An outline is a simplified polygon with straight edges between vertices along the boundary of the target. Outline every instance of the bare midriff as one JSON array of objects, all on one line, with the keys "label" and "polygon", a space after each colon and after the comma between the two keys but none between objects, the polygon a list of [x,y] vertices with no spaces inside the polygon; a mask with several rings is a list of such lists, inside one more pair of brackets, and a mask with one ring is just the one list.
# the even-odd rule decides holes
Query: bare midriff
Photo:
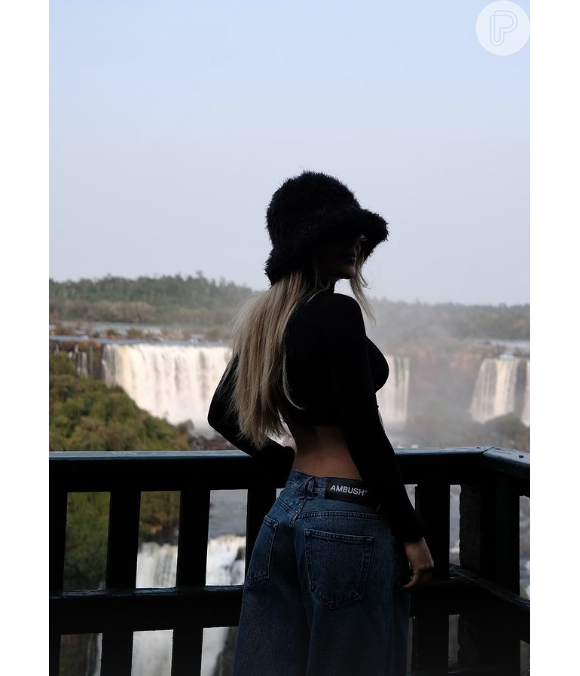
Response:
[{"label": "bare midriff", "polygon": [[287,423],[294,443],[290,444],[295,448],[295,459],[292,468],[301,472],[320,477],[328,476],[361,480],[361,477],[352,459],[340,427],[331,425],[326,426],[301,423]]}]

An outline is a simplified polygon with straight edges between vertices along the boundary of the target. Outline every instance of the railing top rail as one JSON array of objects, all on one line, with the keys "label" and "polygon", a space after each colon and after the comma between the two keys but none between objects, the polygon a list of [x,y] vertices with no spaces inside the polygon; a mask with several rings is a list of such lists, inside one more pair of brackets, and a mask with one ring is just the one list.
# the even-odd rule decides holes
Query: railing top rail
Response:
[{"label": "railing top rail", "polygon": [[580,453],[531,453],[510,448],[501,448],[493,446],[483,452],[483,468],[488,469],[515,477],[526,479],[558,478],[565,479],[580,479]]},{"label": "railing top rail", "polygon": [[[0,481],[14,479],[59,483],[69,490],[109,490],[110,486],[132,485],[143,490],[180,490],[182,486],[199,485],[213,490],[250,487],[261,479],[259,468],[276,473],[271,479],[284,483],[287,474],[274,453],[258,463],[241,450],[213,450],[205,451],[0,451]],[[396,448],[395,452],[406,483],[442,483],[456,484],[477,481],[483,471],[508,475],[525,482],[540,483],[542,479],[569,482],[580,478],[580,453],[534,453],[491,446],[465,446],[441,448]]]},{"label": "railing top rail", "polygon": [[[116,487],[133,486],[145,490],[180,490],[185,486],[197,486],[214,489],[248,488],[263,479],[262,467],[270,481],[283,485],[286,477],[284,469],[272,455],[266,462],[256,462],[240,450],[213,450],[209,451],[54,451],[49,453],[50,479],[70,491],[106,491]],[[529,479],[529,455],[494,447],[453,447],[449,448],[416,448],[395,450],[406,483],[432,482],[462,483],[477,480],[483,468],[510,474],[521,479]]]},{"label": "railing top rail", "polygon": [[[85,464],[94,461],[114,463],[121,463],[125,460],[140,461],[151,463],[158,461],[189,460],[198,461],[219,458],[225,459],[234,458],[242,458],[249,462],[250,456],[239,450],[211,450],[189,451],[135,451],[49,451],[50,462],[71,464],[78,462]],[[477,446],[479,447],[452,447],[440,448],[432,447],[410,448],[396,448],[395,452],[398,457],[418,458],[423,457],[453,457],[481,455],[489,450],[502,450],[495,447]]]}]

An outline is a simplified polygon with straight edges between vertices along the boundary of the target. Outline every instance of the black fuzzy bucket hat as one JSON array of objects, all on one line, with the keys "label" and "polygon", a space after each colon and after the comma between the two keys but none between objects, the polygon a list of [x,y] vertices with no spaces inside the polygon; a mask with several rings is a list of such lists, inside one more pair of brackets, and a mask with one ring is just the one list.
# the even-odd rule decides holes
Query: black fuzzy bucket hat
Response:
[{"label": "black fuzzy bucket hat", "polygon": [[305,171],[298,176],[286,180],[275,192],[267,209],[267,228],[273,247],[265,266],[265,271],[272,285],[281,278],[293,271],[311,266],[313,248],[322,241],[328,241],[344,235],[364,235],[361,244],[365,261],[377,245],[388,238],[387,222],[379,215],[361,208],[352,191],[337,179],[320,172]]}]

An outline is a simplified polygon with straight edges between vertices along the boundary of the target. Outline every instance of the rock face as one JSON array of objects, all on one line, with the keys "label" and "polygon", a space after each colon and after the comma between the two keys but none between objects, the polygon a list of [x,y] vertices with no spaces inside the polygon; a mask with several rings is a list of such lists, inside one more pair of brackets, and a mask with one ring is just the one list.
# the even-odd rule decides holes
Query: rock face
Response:
[{"label": "rock face", "polygon": [[20,311],[10,298],[5,282],[0,273],[0,316],[2,320],[2,329],[0,333],[0,348],[2,356],[2,407],[0,417],[0,448],[48,448],[48,431],[44,431],[34,418],[30,398],[24,384],[25,353],[23,347],[23,331]]},{"label": "rock face", "polygon": [[488,350],[474,349],[466,345],[451,352],[430,348],[403,349],[402,354],[410,360],[409,396],[408,416],[424,415],[435,401],[454,409],[469,410],[478,373],[482,362],[487,357],[497,355],[497,349]]},{"label": "rock face", "polygon": [[63,340],[49,339],[49,349],[50,353],[65,352],[74,360],[78,372],[84,375],[98,380],[102,380],[102,364],[103,344],[99,341],[86,340],[82,341],[72,339],[68,340]]}]

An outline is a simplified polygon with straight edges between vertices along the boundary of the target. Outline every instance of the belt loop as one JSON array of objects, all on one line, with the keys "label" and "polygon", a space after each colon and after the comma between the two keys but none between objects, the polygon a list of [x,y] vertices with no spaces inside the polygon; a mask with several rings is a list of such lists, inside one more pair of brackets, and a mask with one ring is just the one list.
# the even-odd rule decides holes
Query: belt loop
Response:
[{"label": "belt loop", "polygon": [[312,499],[314,496],[314,491],[315,479],[312,475],[306,483],[305,492],[307,499]]}]

